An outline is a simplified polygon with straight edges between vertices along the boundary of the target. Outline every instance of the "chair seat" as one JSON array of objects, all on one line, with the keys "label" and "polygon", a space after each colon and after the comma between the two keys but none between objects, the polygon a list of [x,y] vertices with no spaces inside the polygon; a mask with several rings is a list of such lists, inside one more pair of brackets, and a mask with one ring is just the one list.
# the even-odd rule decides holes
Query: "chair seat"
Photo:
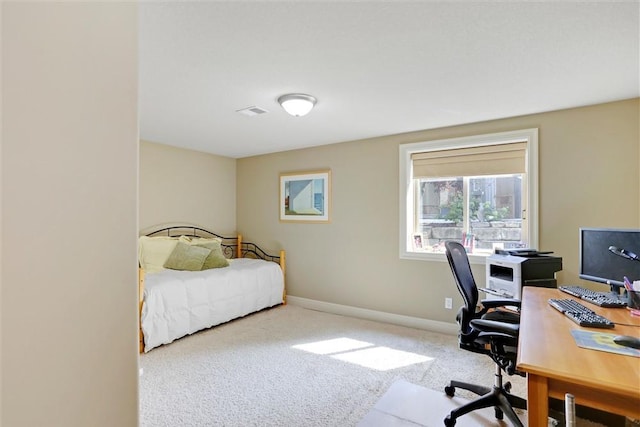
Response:
[{"label": "chair seat", "polygon": [[491,320],[498,321],[506,323],[519,324],[520,322],[520,315],[514,312],[505,310],[494,310],[485,314],[482,318],[487,320]]}]

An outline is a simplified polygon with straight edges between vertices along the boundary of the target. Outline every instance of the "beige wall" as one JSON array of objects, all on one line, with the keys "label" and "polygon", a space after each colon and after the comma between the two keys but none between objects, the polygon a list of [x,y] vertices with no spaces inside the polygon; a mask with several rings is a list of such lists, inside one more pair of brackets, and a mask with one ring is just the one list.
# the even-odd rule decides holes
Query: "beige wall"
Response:
[{"label": "beige wall", "polygon": [[136,426],[138,417],[136,299],[137,174],[138,156],[137,113],[137,6],[134,2],[74,3],[38,3],[2,2],[2,203],[1,302],[2,324],[2,425],[9,427]]},{"label": "beige wall", "polygon": [[[551,250],[563,257],[564,269],[559,275],[560,282],[587,284],[577,279],[578,249],[578,230],[580,226],[640,227],[639,99],[620,102],[352,142],[240,159],[237,165],[237,225],[250,240],[264,243],[267,247],[282,247],[288,251],[287,287],[290,295],[322,301],[447,322],[454,322],[455,311],[443,309],[445,297],[453,297],[456,306],[462,304],[446,262],[401,260],[398,255],[399,211],[398,144],[529,128],[539,128],[540,201],[539,205],[540,249]],[[280,172],[322,169],[332,169],[332,216],[330,224],[279,223],[278,218],[278,177]],[[484,284],[484,266],[473,266],[478,283]]]},{"label": "beige wall", "polygon": [[140,196],[139,201],[140,225],[141,231],[160,224],[189,223],[199,225],[224,235],[233,235],[236,230],[236,163],[235,159],[143,141],[140,145]]},{"label": "beige wall", "polygon": [[3,270],[3,261],[2,242],[4,241],[3,234],[3,202],[2,192],[3,186],[3,180],[2,165],[3,161],[2,156],[2,150],[4,134],[3,127],[3,107],[4,103],[3,92],[3,69],[2,65],[3,59],[3,48],[2,44],[3,34],[3,8],[0,4],[0,427],[2,426],[2,404],[3,400],[2,395],[2,386],[3,382],[2,367],[2,300],[3,278],[2,272]]}]

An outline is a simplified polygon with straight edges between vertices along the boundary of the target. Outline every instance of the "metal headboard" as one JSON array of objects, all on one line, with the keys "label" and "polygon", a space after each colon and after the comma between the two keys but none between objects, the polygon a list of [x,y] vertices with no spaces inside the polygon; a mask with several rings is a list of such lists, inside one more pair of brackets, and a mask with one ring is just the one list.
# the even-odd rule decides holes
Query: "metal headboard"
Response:
[{"label": "metal headboard", "polygon": [[[255,244],[250,242],[243,242],[239,236],[233,237],[226,237],[196,226],[186,225],[182,226],[173,226],[164,228],[151,232],[145,235],[150,237],[164,235],[170,237],[177,237],[182,236],[206,238],[217,238],[221,239],[221,246],[224,256],[230,259],[236,256],[240,258],[255,258],[280,263],[280,256],[271,255],[267,253]],[[240,251],[237,250],[239,245]]]}]

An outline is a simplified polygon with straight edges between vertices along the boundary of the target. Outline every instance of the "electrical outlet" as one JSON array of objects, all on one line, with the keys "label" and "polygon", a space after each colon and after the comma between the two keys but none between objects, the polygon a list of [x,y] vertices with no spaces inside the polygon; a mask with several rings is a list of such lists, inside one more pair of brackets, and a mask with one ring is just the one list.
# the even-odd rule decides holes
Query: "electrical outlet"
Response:
[{"label": "electrical outlet", "polygon": [[452,309],[452,298],[445,298],[445,308],[448,309]]}]

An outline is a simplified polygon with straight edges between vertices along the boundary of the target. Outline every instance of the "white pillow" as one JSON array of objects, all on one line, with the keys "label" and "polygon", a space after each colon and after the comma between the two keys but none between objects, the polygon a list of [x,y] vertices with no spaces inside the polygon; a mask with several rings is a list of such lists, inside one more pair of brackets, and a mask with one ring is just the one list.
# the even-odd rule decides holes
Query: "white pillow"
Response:
[{"label": "white pillow", "polygon": [[146,273],[151,273],[163,270],[165,263],[177,245],[178,238],[165,236],[158,236],[154,237],[144,236],[139,237],[139,261],[140,265]]}]

